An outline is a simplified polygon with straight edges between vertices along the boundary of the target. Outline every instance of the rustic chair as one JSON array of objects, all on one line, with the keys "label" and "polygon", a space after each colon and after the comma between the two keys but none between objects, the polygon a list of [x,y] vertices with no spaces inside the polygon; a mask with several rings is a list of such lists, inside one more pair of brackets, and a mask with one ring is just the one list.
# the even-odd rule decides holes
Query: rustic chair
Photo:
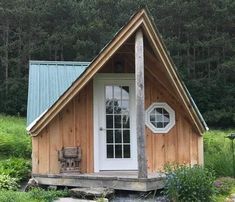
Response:
[{"label": "rustic chair", "polygon": [[81,148],[79,147],[64,147],[59,151],[58,152],[58,159],[60,163],[60,172],[79,172],[80,174],[80,164],[79,166],[81,159]]}]

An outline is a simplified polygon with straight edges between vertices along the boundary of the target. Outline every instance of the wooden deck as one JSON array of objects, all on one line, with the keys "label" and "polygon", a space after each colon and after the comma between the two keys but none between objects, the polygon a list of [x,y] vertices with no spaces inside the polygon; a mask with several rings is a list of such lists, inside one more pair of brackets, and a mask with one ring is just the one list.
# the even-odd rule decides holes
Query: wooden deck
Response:
[{"label": "wooden deck", "polygon": [[88,174],[66,173],[56,174],[48,174],[44,175],[40,174],[33,174],[32,176],[37,180],[39,184],[46,185],[64,186],[75,187],[101,187],[110,188],[118,190],[142,191],[149,191],[153,190],[162,189],[164,186],[165,175],[162,173],[149,173],[147,179],[137,177],[138,173],[134,171],[105,171],[96,173]]}]

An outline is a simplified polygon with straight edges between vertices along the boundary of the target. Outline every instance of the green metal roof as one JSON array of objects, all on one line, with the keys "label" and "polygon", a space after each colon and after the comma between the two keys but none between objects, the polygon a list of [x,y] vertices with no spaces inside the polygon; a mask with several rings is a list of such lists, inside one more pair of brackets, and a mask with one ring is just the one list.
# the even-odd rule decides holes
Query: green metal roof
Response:
[{"label": "green metal roof", "polygon": [[88,62],[76,62],[54,61],[29,61],[29,79],[28,94],[27,117],[27,124],[28,128],[32,124],[46,112],[59,98],[86,69],[90,63]]}]

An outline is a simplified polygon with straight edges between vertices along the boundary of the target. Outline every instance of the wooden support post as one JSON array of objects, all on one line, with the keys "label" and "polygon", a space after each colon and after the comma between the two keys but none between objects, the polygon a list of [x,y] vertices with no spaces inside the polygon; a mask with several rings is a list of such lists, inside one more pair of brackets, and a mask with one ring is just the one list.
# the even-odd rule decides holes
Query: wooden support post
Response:
[{"label": "wooden support post", "polygon": [[136,32],[135,41],[135,86],[136,110],[136,124],[137,142],[138,164],[138,177],[141,178],[147,178],[147,163],[146,159],[145,142],[145,120],[144,99],[145,99],[144,92],[144,49],[143,34],[141,30],[140,30]]}]

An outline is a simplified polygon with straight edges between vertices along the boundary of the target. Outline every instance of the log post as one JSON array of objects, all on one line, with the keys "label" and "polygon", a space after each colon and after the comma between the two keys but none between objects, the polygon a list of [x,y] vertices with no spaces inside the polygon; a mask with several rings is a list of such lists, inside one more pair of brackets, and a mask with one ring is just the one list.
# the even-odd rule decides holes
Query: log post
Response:
[{"label": "log post", "polygon": [[137,144],[138,166],[138,178],[147,178],[147,163],[146,159],[145,142],[145,119],[144,98],[145,100],[144,91],[144,48],[143,35],[142,30],[138,30],[135,37],[135,89],[136,107],[135,105],[136,111],[136,122]]}]

